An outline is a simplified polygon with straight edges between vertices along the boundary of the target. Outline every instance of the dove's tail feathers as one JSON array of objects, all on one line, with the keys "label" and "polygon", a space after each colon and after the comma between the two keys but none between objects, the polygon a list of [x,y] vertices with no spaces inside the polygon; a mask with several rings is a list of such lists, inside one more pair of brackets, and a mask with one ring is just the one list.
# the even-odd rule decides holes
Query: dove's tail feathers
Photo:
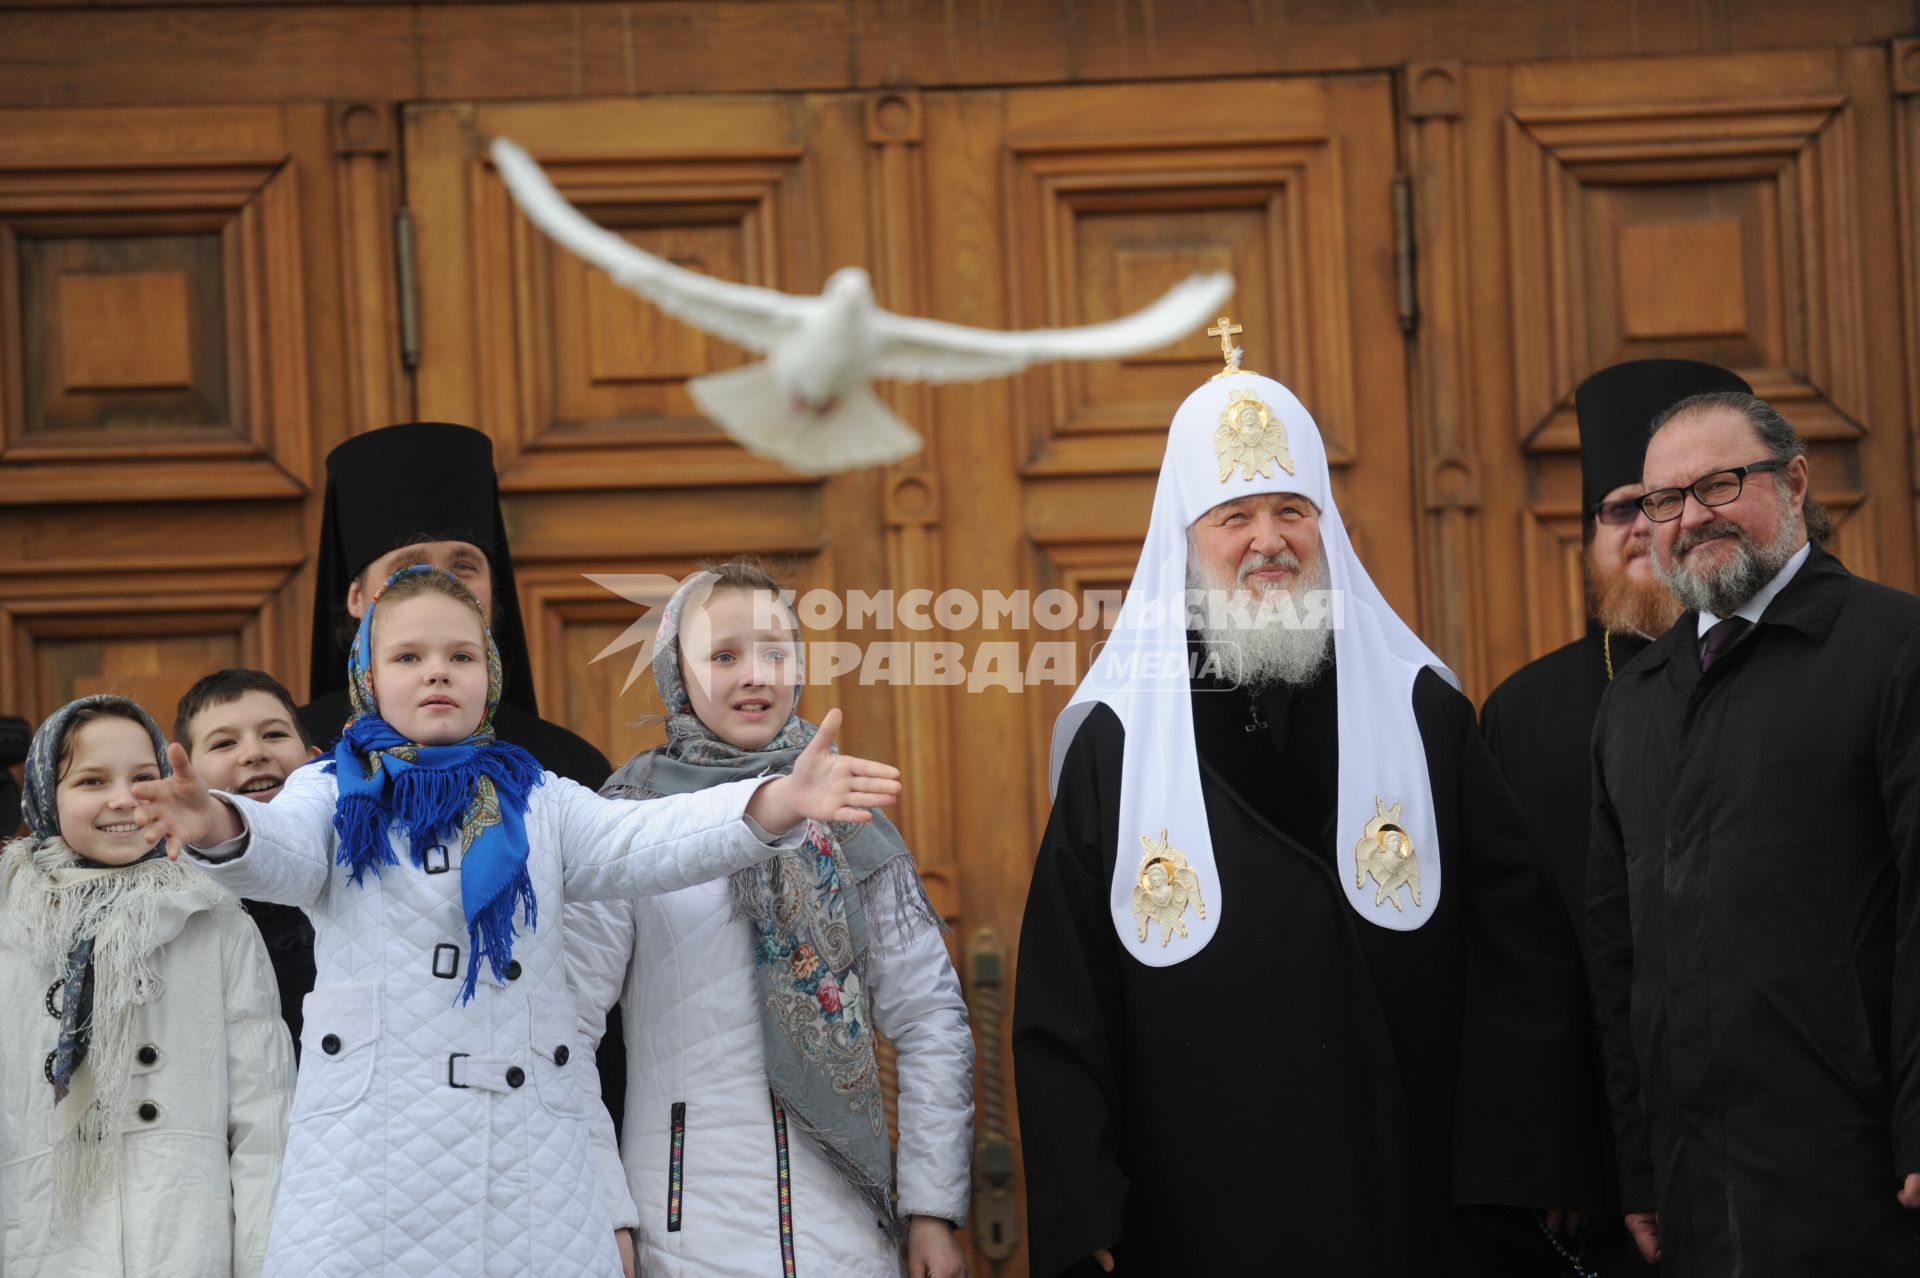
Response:
[{"label": "dove's tail feathers", "polygon": [[824,474],[893,463],[920,450],[924,441],[865,385],[847,393],[834,409],[817,417],[795,410],[783,396],[767,362],[760,362],[694,379],[686,385],[697,407],[744,447],[803,473]]}]

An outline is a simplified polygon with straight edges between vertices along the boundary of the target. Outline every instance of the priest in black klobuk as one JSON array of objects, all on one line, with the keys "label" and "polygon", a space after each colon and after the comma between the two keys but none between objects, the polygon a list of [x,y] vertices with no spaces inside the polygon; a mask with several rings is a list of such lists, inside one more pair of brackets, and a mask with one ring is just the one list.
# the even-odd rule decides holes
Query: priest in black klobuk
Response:
[{"label": "priest in black klobuk", "polygon": [[1679,617],[1682,606],[1655,576],[1649,554],[1651,525],[1640,513],[1641,471],[1651,424],[1660,413],[1694,393],[1751,390],[1738,375],[1711,364],[1682,359],[1645,359],[1614,365],[1590,375],[1575,391],[1575,406],[1579,430],[1583,518],[1583,579],[1588,625],[1584,636],[1522,667],[1491,693],[1482,708],[1482,725],[1490,750],[1519,798],[1577,931],[1583,930],[1585,866],[1591,808],[1592,726],[1609,681]]},{"label": "priest in black klobuk", "polygon": [[348,439],[329,454],[316,578],[310,670],[310,703],[299,710],[312,741],[326,749],[338,739],[351,712],[345,672],[354,626],[383,581],[412,554],[471,579],[455,556],[462,546],[481,552],[488,583],[475,592],[490,605],[488,619],[503,661],[505,683],[494,725],[499,739],[526,748],[546,769],[596,789],[612,771],[600,750],[566,728],[540,719],[489,437],[469,427],[425,421],[392,426]]},{"label": "priest in black klobuk", "polygon": [[[1237,359],[1182,403],[1172,422],[1144,549],[1115,629],[1054,729],[1053,811],[1037,857],[1020,941],[1014,1046],[1034,1278],[1106,1272],[1167,1278],[1276,1273],[1390,1278],[1563,1272],[1560,1209],[1592,1205],[1599,1191],[1590,1048],[1576,942],[1543,861],[1450,673],[1389,607],[1357,558],[1332,495],[1323,441],[1310,415],[1282,384],[1237,369]],[[1193,616],[1184,598],[1190,583],[1203,593]]]}]

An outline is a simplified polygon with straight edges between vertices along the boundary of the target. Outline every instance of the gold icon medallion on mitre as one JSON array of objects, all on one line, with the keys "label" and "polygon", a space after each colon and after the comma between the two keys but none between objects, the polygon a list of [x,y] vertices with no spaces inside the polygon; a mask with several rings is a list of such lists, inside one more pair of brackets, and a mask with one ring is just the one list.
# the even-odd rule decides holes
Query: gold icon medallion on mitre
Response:
[{"label": "gold icon medallion on mitre", "polygon": [[1250,388],[1231,391],[1228,404],[1220,415],[1214,443],[1220,466],[1219,480],[1226,483],[1238,466],[1245,480],[1273,477],[1272,464],[1276,462],[1289,476],[1295,472],[1284,424],[1268,405],[1259,399]]},{"label": "gold icon medallion on mitre", "polygon": [[1362,888],[1370,875],[1376,882],[1375,907],[1391,903],[1397,912],[1403,909],[1397,895],[1401,886],[1407,886],[1416,909],[1421,906],[1418,862],[1410,836],[1399,823],[1403,805],[1397,802],[1389,806],[1376,796],[1376,815],[1365,824],[1355,849],[1356,866],[1355,888]]},{"label": "gold icon medallion on mitre", "polygon": [[1190,933],[1182,917],[1191,903],[1199,919],[1205,920],[1206,910],[1197,873],[1191,868],[1184,855],[1169,843],[1167,830],[1163,828],[1158,837],[1140,836],[1144,852],[1137,882],[1132,892],[1132,908],[1141,943],[1146,942],[1150,923],[1158,921],[1162,930],[1164,947],[1176,935],[1187,937]]}]

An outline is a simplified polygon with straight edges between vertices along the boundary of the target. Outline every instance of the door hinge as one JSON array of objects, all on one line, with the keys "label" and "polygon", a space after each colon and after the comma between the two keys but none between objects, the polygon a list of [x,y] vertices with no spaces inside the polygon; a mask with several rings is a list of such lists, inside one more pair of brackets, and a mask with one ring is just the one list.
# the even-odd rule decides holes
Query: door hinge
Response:
[{"label": "door hinge", "polygon": [[398,310],[401,350],[404,367],[411,373],[416,370],[420,360],[420,322],[414,228],[409,211],[403,207],[396,211],[394,222],[394,247],[398,294]]},{"label": "door hinge", "polygon": [[1392,182],[1398,320],[1403,333],[1410,336],[1417,331],[1419,320],[1417,287],[1415,225],[1412,179],[1406,173],[1397,173]]}]

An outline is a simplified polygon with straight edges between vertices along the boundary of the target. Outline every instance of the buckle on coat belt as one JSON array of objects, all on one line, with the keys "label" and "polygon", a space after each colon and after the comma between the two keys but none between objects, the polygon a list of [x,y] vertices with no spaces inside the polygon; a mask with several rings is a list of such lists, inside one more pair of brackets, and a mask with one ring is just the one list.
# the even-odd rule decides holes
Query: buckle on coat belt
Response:
[{"label": "buckle on coat belt", "polygon": [[454,1076],[454,1062],[458,1059],[467,1057],[471,1054],[455,1052],[450,1054],[448,1059],[447,1078],[448,1085],[453,1088],[466,1089],[471,1085],[456,1082]]}]

